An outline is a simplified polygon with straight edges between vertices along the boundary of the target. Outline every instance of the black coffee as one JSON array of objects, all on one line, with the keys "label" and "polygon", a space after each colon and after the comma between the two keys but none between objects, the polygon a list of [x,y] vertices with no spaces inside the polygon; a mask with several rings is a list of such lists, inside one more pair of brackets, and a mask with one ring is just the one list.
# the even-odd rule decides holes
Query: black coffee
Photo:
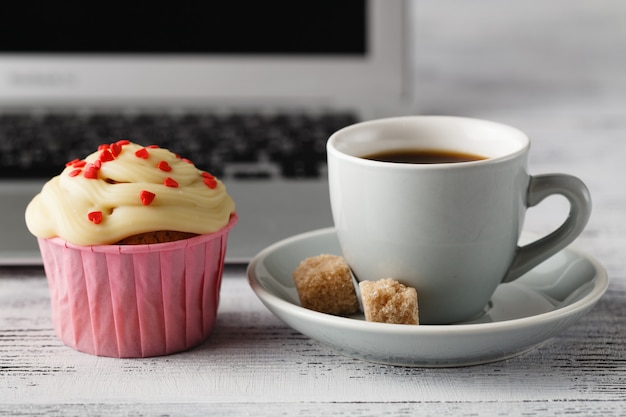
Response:
[{"label": "black coffee", "polygon": [[486,157],[467,153],[443,150],[402,149],[398,150],[391,150],[379,152],[362,156],[362,158],[372,160],[384,162],[406,163],[415,164],[427,164],[454,163],[475,161],[487,159]]}]

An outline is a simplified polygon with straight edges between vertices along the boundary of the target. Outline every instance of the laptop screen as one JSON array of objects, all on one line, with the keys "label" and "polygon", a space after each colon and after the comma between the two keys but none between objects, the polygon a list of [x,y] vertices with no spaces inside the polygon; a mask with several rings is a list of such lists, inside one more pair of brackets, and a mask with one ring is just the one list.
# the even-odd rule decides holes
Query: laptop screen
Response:
[{"label": "laptop screen", "polygon": [[102,3],[78,2],[71,8],[66,3],[40,2],[35,8],[31,2],[10,2],[3,6],[3,15],[16,17],[5,19],[0,27],[0,51],[7,53],[51,53],[74,54],[84,53],[123,54],[169,54],[272,55],[293,54],[307,56],[319,54],[337,54],[351,56],[364,56],[367,51],[367,0],[319,0],[312,2],[300,2],[289,0],[237,1],[220,2],[183,1],[165,3],[137,2],[106,2]]},{"label": "laptop screen", "polygon": [[308,2],[288,0],[248,1],[179,1],[166,3],[129,1],[125,3],[113,0],[105,2],[10,2],[3,6],[2,15],[9,16],[0,26],[0,106],[106,106],[118,104],[144,106],[178,105],[221,106],[244,108],[263,106],[281,107],[352,108],[364,114],[388,109],[390,105],[403,105],[407,87],[405,29],[407,4],[402,1],[374,0],[319,0]]}]

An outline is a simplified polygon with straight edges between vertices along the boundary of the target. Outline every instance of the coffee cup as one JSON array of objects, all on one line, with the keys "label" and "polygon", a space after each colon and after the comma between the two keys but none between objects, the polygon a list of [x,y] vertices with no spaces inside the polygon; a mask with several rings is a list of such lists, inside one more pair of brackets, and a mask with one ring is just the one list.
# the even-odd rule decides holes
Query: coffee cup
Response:
[{"label": "coffee cup", "polygon": [[[327,142],[328,176],[333,220],[343,255],[358,281],[392,278],[418,291],[420,324],[447,324],[468,321],[484,312],[498,285],[515,280],[571,243],[585,228],[591,212],[591,200],[587,187],[576,177],[564,174],[529,175],[527,166],[530,141],[527,135],[516,128],[490,121],[452,116],[403,116],[367,121],[348,126],[334,133]],[[525,245],[519,243],[527,210],[551,195],[563,195],[569,202],[569,216],[551,233]]]}]

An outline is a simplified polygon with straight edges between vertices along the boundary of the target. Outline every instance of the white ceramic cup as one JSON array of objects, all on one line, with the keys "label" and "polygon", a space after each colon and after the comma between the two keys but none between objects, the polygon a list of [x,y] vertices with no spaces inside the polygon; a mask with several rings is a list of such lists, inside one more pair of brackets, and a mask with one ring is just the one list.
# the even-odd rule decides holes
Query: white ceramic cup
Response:
[{"label": "white ceramic cup", "polygon": [[[367,121],[342,128],[329,138],[327,146],[330,198],[334,223],[344,257],[359,281],[391,277],[418,290],[420,324],[439,324],[461,322],[481,314],[499,284],[518,278],[571,243],[585,227],[591,212],[591,200],[586,186],[577,178],[564,174],[530,176],[527,171],[527,159],[530,142],[526,134],[516,128],[484,120],[443,116],[407,116]],[[533,243],[519,247],[518,243],[527,209],[553,194],[563,195],[570,203],[570,214],[557,230]],[[374,161],[362,156],[394,149],[430,149],[463,152],[482,156],[487,159],[458,163],[418,164]]]}]

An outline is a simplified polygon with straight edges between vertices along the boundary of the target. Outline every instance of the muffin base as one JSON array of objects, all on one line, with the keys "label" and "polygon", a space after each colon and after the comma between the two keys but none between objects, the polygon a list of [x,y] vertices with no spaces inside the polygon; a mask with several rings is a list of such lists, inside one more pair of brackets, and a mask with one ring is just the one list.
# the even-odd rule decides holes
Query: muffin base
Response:
[{"label": "muffin base", "polygon": [[79,351],[95,355],[124,358],[161,356],[183,351],[198,345],[207,339],[215,326],[228,233],[238,220],[234,213],[227,226],[216,232],[173,242],[139,245],[115,245],[81,246],[71,244],[59,238],[38,239],[50,290],[52,317],[56,333],[65,344]]}]

